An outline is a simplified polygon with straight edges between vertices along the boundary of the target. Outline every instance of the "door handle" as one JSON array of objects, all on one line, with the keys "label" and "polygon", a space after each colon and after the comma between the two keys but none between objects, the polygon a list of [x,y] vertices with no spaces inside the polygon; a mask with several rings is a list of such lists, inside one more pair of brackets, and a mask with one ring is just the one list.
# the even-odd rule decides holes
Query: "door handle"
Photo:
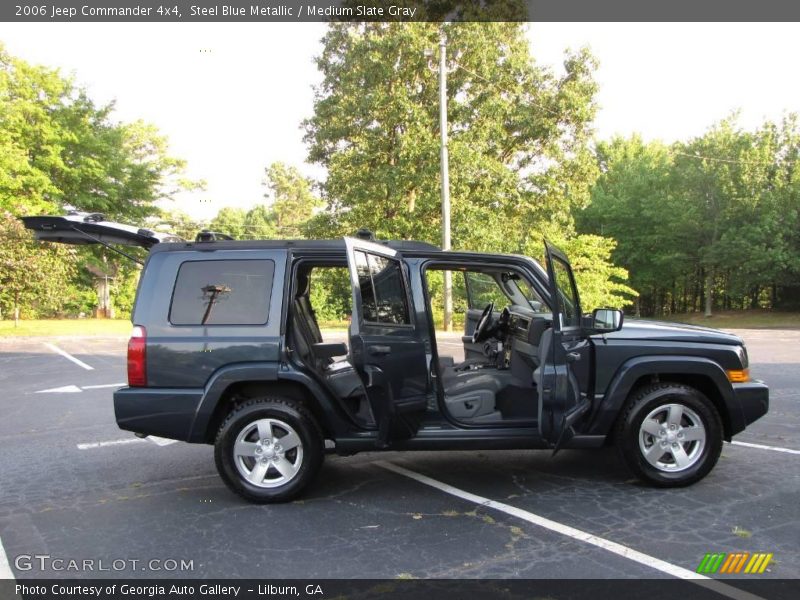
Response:
[{"label": "door handle", "polygon": [[371,345],[367,348],[369,355],[380,356],[387,355],[391,353],[391,346],[385,345]]},{"label": "door handle", "polygon": [[581,358],[581,354],[577,352],[568,352],[566,356],[567,362],[576,362],[580,360]]}]

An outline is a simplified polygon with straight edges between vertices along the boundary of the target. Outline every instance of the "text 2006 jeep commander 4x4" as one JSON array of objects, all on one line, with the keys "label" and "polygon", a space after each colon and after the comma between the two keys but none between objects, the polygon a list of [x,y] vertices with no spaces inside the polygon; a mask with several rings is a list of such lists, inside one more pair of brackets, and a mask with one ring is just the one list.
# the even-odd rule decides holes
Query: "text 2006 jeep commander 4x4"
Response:
[{"label": "text 2006 jeep commander 4x4", "polygon": [[[128,351],[128,386],[114,392],[115,419],[122,429],[196,443],[214,444],[217,469],[227,486],[252,502],[284,501],[297,495],[318,473],[327,444],[342,454],[381,449],[406,450],[426,449],[593,448],[613,443],[636,476],[661,487],[688,485],[706,476],[718,460],[722,444],[768,411],[768,387],[749,378],[747,353],[740,338],[711,329],[634,320],[624,323],[621,311],[603,308],[584,316],[569,263],[563,253],[548,245],[546,270],[534,260],[521,256],[442,251],[425,243],[405,241],[375,242],[360,238],[329,241],[227,241],[212,233],[200,233],[195,243],[105,221],[102,215],[71,214],[65,217],[26,217],[23,221],[40,239],[61,242],[139,245],[150,249],[139,284]],[[323,341],[312,300],[311,281],[344,270],[352,289],[352,318],[346,343]],[[461,280],[467,297],[463,346],[465,360],[456,363],[446,350],[454,341],[437,341],[431,309],[432,287],[445,270]]]}]

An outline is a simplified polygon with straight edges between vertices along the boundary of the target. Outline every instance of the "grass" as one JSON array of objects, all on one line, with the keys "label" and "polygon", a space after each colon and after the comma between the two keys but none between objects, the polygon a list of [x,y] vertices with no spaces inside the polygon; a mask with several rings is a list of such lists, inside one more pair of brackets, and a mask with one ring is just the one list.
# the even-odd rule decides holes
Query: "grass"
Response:
[{"label": "grass", "polygon": [[16,328],[13,320],[0,320],[0,337],[82,336],[91,335],[101,336],[106,335],[114,336],[121,335],[125,336],[131,334],[131,322],[126,319],[53,319],[49,320],[20,320]]},{"label": "grass", "polygon": [[705,317],[702,312],[694,313],[677,314],[659,317],[659,319],[725,329],[796,328],[800,328],[800,313],[794,312],[785,312],[762,310],[746,310],[744,311],[724,311],[714,313],[712,317]]}]

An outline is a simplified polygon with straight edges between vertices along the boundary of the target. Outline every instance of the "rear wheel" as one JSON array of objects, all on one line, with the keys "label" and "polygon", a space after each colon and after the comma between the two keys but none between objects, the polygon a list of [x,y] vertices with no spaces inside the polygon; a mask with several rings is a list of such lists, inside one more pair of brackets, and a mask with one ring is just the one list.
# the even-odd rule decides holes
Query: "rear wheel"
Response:
[{"label": "rear wheel", "polygon": [[659,383],[642,388],[630,398],[626,410],[618,424],[617,445],[623,460],[639,478],[660,487],[674,487],[690,485],[706,476],[716,464],[722,449],[723,428],[719,414],[711,401],[698,390],[686,385],[674,383]]},{"label": "rear wheel", "polygon": [[247,400],[232,410],[219,429],[215,444],[215,461],[219,474],[228,487],[248,500],[261,503],[286,501],[296,497],[315,476],[322,462],[324,453],[324,441],[314,418],[300,402],[278,396]]}]

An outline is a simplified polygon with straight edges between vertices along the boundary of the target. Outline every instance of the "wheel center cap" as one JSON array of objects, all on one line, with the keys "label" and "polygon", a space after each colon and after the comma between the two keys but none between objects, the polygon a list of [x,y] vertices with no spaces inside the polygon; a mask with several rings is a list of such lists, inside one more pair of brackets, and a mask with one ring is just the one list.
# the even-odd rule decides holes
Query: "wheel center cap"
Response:
[{"label": "wheel center cap", "polygon": [[275,451],[271,448],[266,448],[264,452],[264,456],[269,459],[271,459],[275,457]]}]

